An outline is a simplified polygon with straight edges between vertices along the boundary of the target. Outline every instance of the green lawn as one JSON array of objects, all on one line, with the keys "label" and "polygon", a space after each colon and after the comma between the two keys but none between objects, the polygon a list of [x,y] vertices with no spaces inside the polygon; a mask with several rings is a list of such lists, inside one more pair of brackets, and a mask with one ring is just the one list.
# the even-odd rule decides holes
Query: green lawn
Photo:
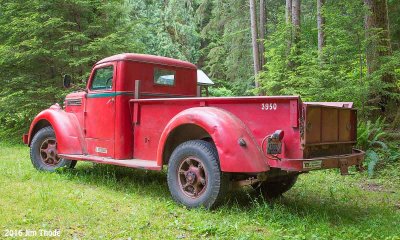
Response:
[{"label": "green lawn", "polygon": [[393,170],[392,178],[369,179],[363,174],[342,177],[335,171],[320,171],[301,175],[294,188],[279,199],[272,202],[265,202],[248,189],[232,193],[225,205],[211,212],[203,209],[189,210],[174,203],[169,195],[165,172],[155,172],[103,165],[94,165],[90,163],[78,163],[76,170],[65,170],[54,173],[38,172],[31,166],[28,148],[20,145],[14,146],[0,143],[0,224],[3,238],[6,230],[20,230],[61,229],[61,238],[98,239],[158,238],[171,239],[217,238],[225,239],[400,239],[400,182],[398,172]]}]

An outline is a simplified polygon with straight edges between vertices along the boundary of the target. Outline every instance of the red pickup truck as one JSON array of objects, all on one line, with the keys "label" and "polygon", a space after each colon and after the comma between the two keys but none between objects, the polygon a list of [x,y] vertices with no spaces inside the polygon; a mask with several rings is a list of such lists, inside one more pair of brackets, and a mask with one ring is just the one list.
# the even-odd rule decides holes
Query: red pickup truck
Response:
[{"label": "red pickup truck", "polygon": [[[209,208],[216,205],[223,198],[226,191],[233,187],[251,185],[267,197],[277,196],[291,189],[299,174],[318,169],[339,168],[343,174],[347,174],[349,166],[360,168],[365,154],[353,148],[356,143],[357,114],[351,103],[305,103],[297,96],[217,97],[201,97],[198,90],[196,66],[190,63],[165,57],[137,54],[120,54],[103,59],[94,65],[85,90],[67,94],[63,107],[56,104],[38,114],[33,121],[28,134],[23,135],[23,142],[29,145],[31,160],[35,168],[51,172],[60,167],[74,167],[77,161],[86,161],[153,170],[162,170],[163,166],[168,166],[167,178],[169,189],[174,200],[188,207],[202,206]],[[70,77],[64,77],[64,85],[69,85]]]}]

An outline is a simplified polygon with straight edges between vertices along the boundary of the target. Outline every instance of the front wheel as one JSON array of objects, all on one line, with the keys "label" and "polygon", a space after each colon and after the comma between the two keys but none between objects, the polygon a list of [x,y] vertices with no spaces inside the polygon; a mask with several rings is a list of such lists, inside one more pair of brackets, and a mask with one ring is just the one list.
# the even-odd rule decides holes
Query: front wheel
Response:
[{"label": "front wheel", "polygon": [[170,158],[168,166],[168,186],[172,196],[175,201],[184,205],[190,208],[194,208],[202,206],[206,208],[211,208],[217,205],[223,198],[228,186],[228,178],[220,170],[218,154],[215,146],[208,142],[200,140],[192,140],[180,144],[173,152]]},{"label": "front wheel", "polygon": [[30,153],[31,161],[34,167],[39,170],[53,172],[57,168],[66,166],[70,168],[74,168],[77,161],[68,160],[61,158],[57,155],[57,143],[54,131],[52,127],[46,127],[41,129],[37,132],[32,140],[30,147]]}]

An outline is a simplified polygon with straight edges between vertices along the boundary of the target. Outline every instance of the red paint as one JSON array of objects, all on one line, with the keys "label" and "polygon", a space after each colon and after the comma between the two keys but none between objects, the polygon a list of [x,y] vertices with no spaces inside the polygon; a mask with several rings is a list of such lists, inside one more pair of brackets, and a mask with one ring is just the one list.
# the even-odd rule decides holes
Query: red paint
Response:
[{"label": "red paint", "polygon": [[[197,101],[193,101],[193,107],[182,111],[175,116],[170,113],[171,118],[166,125],[163,131],[152,132],[151,138],[158,140],[148,148],[147,152],[137,154],[144,157],[147,155],[156,158],[158,165],[162,165],[163,160],[162,155],[165,149],[164,143],[172,130],[183,124],[193,124],[201,127],[210,135],[214,142],[219,153],[221,170],[228,172],[262,172],[268,170],[269,168],[257,141],[251,133],[251,130],[237,117],[233,114],[221,108],[213,107],[195,107]],[[137,130],[139,137],[143,130],[140,128],[147,128],[152,127],[144,125],[135,127],[135,132]],[[240,147],[238,143],[238,138],[242,138],[247,142],[247,147]],[[169,100],[170,106],[176,104],[176,100]],[[142,102],[144,106],[141,106],[144,112],[146,108],[146,102]],[[140,139],[135,147],[141,149]],[[165,121],[160,121],[161,126],[165,125]],[[157,148],[156,156],[152,147]],[[243,159],[252,159],[252,161],[243,161]],[[200,106],[199,101],[197,102]]]},{"label": "red paint", "polygon": [[[243,97],[215,98],[196,98],[197,78],[196,66],[190,63],[173,59],[149,55],[133,54],[121,54],[101,60],[94,66],[89,79],[86,91],[72,93],[66,96],[64,110],[55,105],[41,112],[32,122],[29,133],[24,139],[24,143],[30,144],[35,133],[41,126],[50,125],[54,128],[58,144],[57,149],[61,156],[70,159],[83,160],[132,167],[160,170],[166,162],[172,150],[170,140],[176,138],[175,134],[183,128],[186,132],[179,133],[181,138],[193,137],[195,127],[203,135],[198,138],[211,138],[217,148],[222,172],[246,172],[251,173],[266,172],[272,167],[293,171],[304,171],[302,164],[304,153],[303,136],[300,129],[306,129],[303,113],[304,105],[299,96]],[[266,138],[277,130],[283,130],[285,134],[282,140],[282,153],[276,156],[267,156],[264,143]],[[93,80],[98,70],[108,66],[113,68],[112,87],[108,89],[92,89]],[[153,74],[156,68],[175,73],[175,81],[173,85],[161,85],[154,83]],[[320,103],[334,108],[351,107],[348,103]],[[134,99],[135,80],[140,80],[140,99]],[[358,160],[360,155],[349,154],[350,158]],[[239,145],[239,140],[245,142],[245,146]],[[353,116],[351,124],[357,124]],[[328,164],[324,168],[336,167]],[[329,158],[332,163],[337,158]],[[347,155],[339,158],[346,159]]]},{"label": "red paint", "polygon": [[78,119],[74,113],[69,113],[64,111],[57,105],[53,105],[48,109],[44,110],[37,115],[33,121],[30,128],[29,135],[29,144],[34,136],[33,132],[35,128],[36,124],[41,121],[45,121],[52,126],[55,132],[57,141],[57,149],[59,152],[73,154],[83,154],[85,147],[85,141],[82,129],[79,123]]},{"label": "red paint", "polygon": [[29,142],[28,138],[28,134],[23,134],[23,138],[22,139],[24,144],[28,144],[28,140]]}]

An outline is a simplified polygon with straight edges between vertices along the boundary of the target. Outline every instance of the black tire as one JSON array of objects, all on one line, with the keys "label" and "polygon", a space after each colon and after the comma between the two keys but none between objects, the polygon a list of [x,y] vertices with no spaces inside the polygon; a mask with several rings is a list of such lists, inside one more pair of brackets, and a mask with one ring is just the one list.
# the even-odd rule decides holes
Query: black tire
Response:
[{"label": "black tire", "polygon": [[58,158],[56,150],[52,153],[54,158],[60,159],[52,164],[46,163],[42,154],[41,149],[43,145],[46,141],[54,141],[56,145],[56,139],[54,131],[52,127],[46,127],[39,130],[34,136],[31,143],[30,148],[30,155],[31,161],[34,167],[39,170],[44,171],[54,172],[58,168],[67,166],[69,168],[74,168],[77,162],[78,161],[69,160]]},{"label": "black tire", "polygon": [[272,181],[265,181],[260,184],[255,184],[254,189],[260,193],[264,198],[268,198],[268,199],[280,197],[281,195],[291,189],[297,181],[298,175],[286,175],[288,176],[283,176],[279,178]]},{"label": "black tire", "polygon": [[[214,145],[208,142],[200,140],[192,140],[180,144],[173,152],[170,158],[168,166],[168,186],[172,196],[175,201],[189,208],[195,208],[203,206],[208,209],[215,207],[222,201],[228,189],[229,177],[221,172],[219,164],[219,160],[217,151]],[[196,181],[198,186],[194,188],[195,184],[184,187],[182,182],[189,183],[189,180]],[[205,175],[200,179],[207,180],[198,182],[200,178],[195,174]],[[191,170],[192,168],[201,171],[199,173]],[[185,165],[187,165],[188,170],[185,171]],[[191,172],[194,177],[190,178]],[[196,192],[195,188],[201,190]]]}]

